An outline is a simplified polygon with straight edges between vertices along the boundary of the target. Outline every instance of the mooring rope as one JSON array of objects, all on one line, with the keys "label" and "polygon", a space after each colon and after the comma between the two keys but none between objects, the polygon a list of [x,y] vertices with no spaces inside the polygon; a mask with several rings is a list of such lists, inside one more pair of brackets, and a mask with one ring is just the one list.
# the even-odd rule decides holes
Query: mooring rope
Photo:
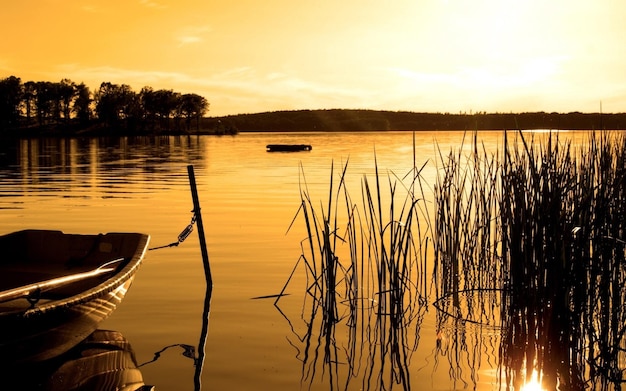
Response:
[{"label": "mooring rope", "polygon": [[154,250],[178,246],[181,243],[193,232],[193,227],[196,221],[197,216],[194,210],[191,220],[191,221],[181,232],[178,236],[177,241],[171,243],[167,245],[150,248],[147,250]]}]

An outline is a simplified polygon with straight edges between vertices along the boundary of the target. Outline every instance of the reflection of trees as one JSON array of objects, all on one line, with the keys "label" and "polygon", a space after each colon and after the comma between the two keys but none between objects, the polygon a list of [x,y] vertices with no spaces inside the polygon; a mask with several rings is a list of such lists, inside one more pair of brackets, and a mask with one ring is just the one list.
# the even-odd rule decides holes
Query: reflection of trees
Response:
[{"label": "reflection of trees", "polygon": [[[48,138],[16,140],[14,148],[8,148],[0,161],[4,167],[20,167],[20,177],[41,186],[42,190],[58,190],[70,185],[74,187],[86,187],[101,186],[106,193],[115,193],[120,184],[131,182],[150,182],[151,177],[160,181],[177,180],[181,178],[178,172],[172,172],[172,165],[161,163],[178,161],[182,164],[193,162],[202,167],[205,151],[202,138],[190,136],[162,136],[156,137],[84,138]],[[11,169],[7,175],[14,175],[15,170]],[[99,175],[94,182],[92,175]]]},{"label": "reflection of trees", "polygon": [[461,383],[463,388],[475,387],[479,380],[478,373],[484,360],[489,367],[496,367],[499,349],[500,311],[501,306],[499,302],[500,292],[493,290],[477,290],[458,291],[456,295],[445,296],[436,301],[434,305],[437,310],[436,314],[437,340],[436,348],[434,355],[436,367],[440,364],[440,356],[445,359],[449,368],[449,376],[454,385]]},{"label": "reflection of trees", "polygon": [[[375,187],[371,189],[366,177],[363,182],[363,213],[351,200],[344,182],[347,165],[343,171],[336,194],[333,189],[332,178],[328,208],[320,215],[313,209],[308,192],[303,190],[301,211],[310,235],[303,246],[303,253],[294,271],[300,266],[304,268],[307,280],[302,312],[299,321],[283,313],[276,300],[276,306],[290,324],[295,339],[291,341],[302,363],[302,381],[310,386],[317,381],[327,381],[330,389],[349,389],[352,382],[360,382],[360,390],[385,390],[397,385],[406,390],[411,388],[409,366],[413,352],[417,349],[420,329],[425,310],[423,278],[418,277],[425,267],[423,243],[416,244],[413,232],[422,230],[417,220],[419,208],[413,192],[416,179],[408,186],[409,192],[405,202],[394,210],[395,184],[390,184],[391,202],[389,211],[382,212],[380,181],[376,179]],[[344,235],[339,237],[337,201],[333,197],[345,199],[347,222]]]}]

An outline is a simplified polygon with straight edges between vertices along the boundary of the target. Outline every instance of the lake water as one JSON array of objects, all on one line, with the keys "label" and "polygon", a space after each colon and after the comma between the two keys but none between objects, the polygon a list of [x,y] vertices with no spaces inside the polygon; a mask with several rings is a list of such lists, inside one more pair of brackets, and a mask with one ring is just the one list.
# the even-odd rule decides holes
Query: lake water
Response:
[{"label": "lake water", "polygon": [[[234,136],[180,136],[83,139],[75,138],[34,139],[5,142],[0,151],[0,234],[27,228],[59,229],[69,233],[93,233],[119,231],[145,232],[151,235],[151,248],[171,244],[190,222],[193,208],[186,166],[194,165],[213,280],[207,340],[201,378],[202,390],[391,389],[393,373],[406,373],[409,377],[394,387],[419,390],[498,389],[498,328],[464,325],[462,330],[443,330],[436,325],[437,313],[432,296],[418,308],[419,318],[407,331],[402,371],[390,371],[384,364],[362,357],[349,375],[346,354],[351,327],[340,321],[333,335],[334,360],[325,364],[323,356],[328,353],[317,332],[310,334],[311,314],[306,313],[304,270],[299,266],[276,308],[273,298],[255,299],[280,293],[301,255],[301,242],[308,235],[301,214],[297,215],[301,200],[301,190],[305,183],[314,204],[325,205],[328,199],[331,173],[339,174],[347,162],[346,180],[358,204],[363,175],[373,178],[377,167],[385,183],[402,179],[415,166],[426,165],[422,173],[426,183],[434,185],[438,155],[460,147],[468,136],[461,132],[383,132],[379,133],[247,133]],[[121,306],[101,327],[121,332],[132,345],[146,384],[155,385],[157,390],[194,390],[195,362],[184,354],[190,345],[197,349],[202,332],[206,285],[198,237],[195,232],[180,246],[149,251],[133,285]],[[312,144],[313,151],[293,153],[267,153],[264,146],[271,143]],[[496,151],[502,141],[502,132],[480,132],[477,136],[486,149]],[[356,340],[361,348],[369,341]],[[564,138],[579,134],[562,132]]]}]

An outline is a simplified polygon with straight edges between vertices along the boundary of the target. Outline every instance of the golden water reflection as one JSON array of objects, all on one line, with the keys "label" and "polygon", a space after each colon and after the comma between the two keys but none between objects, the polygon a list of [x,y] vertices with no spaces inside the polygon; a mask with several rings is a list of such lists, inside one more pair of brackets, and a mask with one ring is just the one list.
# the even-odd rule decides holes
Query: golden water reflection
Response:
[{"label": "golden water reflection", "polygon": [[[295,286],[311,286],[304,276],[294,277],[292,290],[278,302],[279,313],[268,300],[249,299],[278,293],[299,257],[306,230],[297,226],[286,234],[300,203],[299,171],[305,171],[314,202],[327,201],[331,163],[349,161],[348,173],[355,196],[359,195],[363,174],[373,175],[374,151],[384,179],[402,177],[413,168],[412,135],[411,134],[311,134],[305,138],[315,149],[305,154],[267,154],[264,146],[270,142],[300,140],[301,135],[240,135],[236,137],[177,137],[89,139],[21,139],[15,149],[7,149],[0,157],[0,208],[3,230],[11,231],[23,226],[94,232],[105,230],[149,230],[154,246],[170,243],[189,222],[191,206],[185,165],[193,164],[197,170],[216,288],[212,299],[211,327],[208,334],[206,362],[201,376],[206,389],[250,389],[261,384],[276,390],[293,390],[304,384],[315,390],[338,389],[412,389],[460,389],[493,390],[508,386],[521,390],[528,373],[523,360],[520,365],[515,353],[529,358],[538,354],[525,350],[529,344],[538,352],[547,347],[534,344],[531,332],[503,341],[501,336],[536,323],[532,318],[514,322],[502,309],[502,296],[495,290],[447,295],[435,302],[431,286],[432,257],[429,253],[428,273],[416,276],[417,296],[428,296],[427,301],[415,299],[407,322],[393,322],[390,316],[378,312],[379,298],[371,292],[329,303],[304,294]],[[192,235],[182,247],[149,254],[126,300],[109,321],[110,328],[120,329],[132,340],[140,362],[150,361],[161,348],[175,344],[197,347],[205,287],[197,239]],[[177,351],[141,368],[147,382],[161,389],[193,389],[194,363]],[[422,173],[431,184],[437,173],[435,139],[442,150],[460,145],[463,132],[425,132],[417,135],[419,165],[428,163]],[[501,134],[492,132],[481,136],[489,149],[501,144]],[[544,366],[540,378],[552,381]]]},{"label": "golden water reflection", "polygon": [[542,385],[542,376],[539,375],[537,370],[536,369],[532,371],[530,378],[524,383],[520,389],[520,391],[548,391]]}]

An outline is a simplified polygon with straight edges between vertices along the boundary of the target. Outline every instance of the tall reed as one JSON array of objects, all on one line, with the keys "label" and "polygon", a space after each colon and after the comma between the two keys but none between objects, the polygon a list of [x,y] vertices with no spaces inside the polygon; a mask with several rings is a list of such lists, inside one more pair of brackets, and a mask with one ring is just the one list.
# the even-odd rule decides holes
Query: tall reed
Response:
[{"label": "tall reed", "polygon": [[576,261],[581,262],[576,287],[580,292],[574,291],[574,305],[584,313],[581,332],[585,342],[586,360],[589,364],[589,376],[598,388],[607,389],[610,384],[621,384],[624,380],[624,354],[626,347],[626,310],[624,306],[626,302],[626,264],[625,259],[626,217],[626,139],[622,134],[618,137],[606,134],[601,134],[590,141],[590,152],[580,160],[584,162],[579,169],[581,181],[588,184],[576,197],[583,202],[577,202],[577,231]]},{"label": "tall reed", "polygon": [[[356,378],[360,379],[362,389],[386,389],[396,383],[406,390],[410,389],[408,366],[411,353],[416,349],[418,332],[423,316],[426,290],[421,273],[425,273],[428,224],[421,222],[425,208],[420,204],[425,202],[420,184],[420,169],[414,167],[407,182],[389,173],[386,182],[375,161],[375,181],[371,181],[365,176],[361,182],[360,204],[352,199],[346,182],[347,162],[341,170],[336,182],[332,166],[328,200],[325,207],[319,208],[313,202],[305,179],[302,183],[300,214],[303,218],[308,235],[304,242],[300,259],[304,267],[307,283],[306,291],[311,309],[302,319],[307,326],[305,335],[297,338],[306,342],[302,349],[303,379],[312,384],[321,363],[332,389],[345,388]],[[337,340],[347,342],[343,351],[337,348]],[[339,371],[338,362],[347,364],[347,369]],[[342,373],[347,374],[341,383],[339,379]],[[345,329],[346,335],[336,334]]]},{"label": "tall reed", "polygon": [[[437,284],[436,299],[451,298],[454,311],[461,311],[461,293],[471,291],[478,295],[483,291],[500,289],[502,285],[502,274],[497,251],[500,238],[497,229],[497,208],[500,168],[497,155],[490,154],[479,143],[474,132],[470,153],[463,155],[464,140],[458,151],[450,151],[446,156],[440,149],[439,154],[437,182],[434,189],[435,218],[434,227],[435,263],[434,273]],[[467,321],[480,322],[487,321],[479,317],[485,314],[486,308],[465,308]],[[470,306],[475,302],[467,299],[465,304]],[[476,304],[489,304],[484,301]]]},{"label": "tall reed", "polygon": [[534,144],[532,138],[529,144],[523,136],[511,146],[505,136],[501,199],[500,204],[502,243],[502,265],[505,270],[506,292],[503,321],[504,331],[503,357],[507,365],[510,383],[517,384],[529,380],[534,371],[541,372],[546,386],[551,388],[556,386],[557,381],[569,389],[578,389],[582,383],[582,377],[576,356],[577,352],[570,344],[577,339],[574,321],[567,302],[570,288],[573,282],[571,273],[572,225],[571,209],[573,205],[572,192],[576,187],[576,167],[568,143],[563,144],[550,135],[545,143]]},{"label": "tall reed", "polygon": [[474,301],[466,299],[468,292],[480,292],[486,289],[501,292],[501,335],[500,358],[504,376],[502,384],[517,389],[538,372],[546,389],[578,390],[590,386],[603,390],[620,386],[623,381],[626,323],[625,295],[626,265],[624,258],[626,227],[626,141],[624,137],[603,133],[591,133],[587,144],[573,151],[570,142],[562,142],[552,133],[542,140],[528,139],[520,132],[512,138],[505,131],[502,156],[479,154],[475,138],[473,153],[467,156],[452,152],[446,157],[442,154],[442,173],[435,191],[436,219],[435,223],[437,302],[447,316],[456,316],[464,321],[487,322],[488,304],[472,309]]},{"label": "tall reed", "polygon": [[[482,351],[491,351],[499,360],[500,386],[517,390],[537,373],[546,390],[619,389],[624,381],[626,347],[626,136],[593,132],[587,143],[574,149],[570,141],[559,140],[558,135],[535,136],[504,132],[501,152],[490,153],[479,142],[475,132],[468,147],[464,142],[458,151],[439,152],[437,181],[433,189],[434,215],[429,215],[429,199],[416,164],[408,179],[380,173],[376,162],[374,181],[364,176],[358,203],[353,200],[348,189],[346,163],[336,176],[332,167],[327,203],[315,204],[302,174],[300,215],[308,232],[294,270],[302,266],[306,276],[305,302],[301,317],[306,331],[300,335],[291,320],[302,365],[303,381],[312,385],[322,367],[331,389],[348,389],[351,383],[358,380],[362,389],[387,389],[397,385],[410,390],[409,360],[419,341],[419,332],[427,303],[432,300],[428,286],[427,246],[432,242],[435,257],[432,272],[439,333],[449,332],[449,338],[437,340],[437,350],[448,357],[452,379],[477,384]],[[466,329],[471,324],[474,332],[499,330],[499,342],[467,339]],[[464,377],[463,368],[470,368],[470,379]]]}]

